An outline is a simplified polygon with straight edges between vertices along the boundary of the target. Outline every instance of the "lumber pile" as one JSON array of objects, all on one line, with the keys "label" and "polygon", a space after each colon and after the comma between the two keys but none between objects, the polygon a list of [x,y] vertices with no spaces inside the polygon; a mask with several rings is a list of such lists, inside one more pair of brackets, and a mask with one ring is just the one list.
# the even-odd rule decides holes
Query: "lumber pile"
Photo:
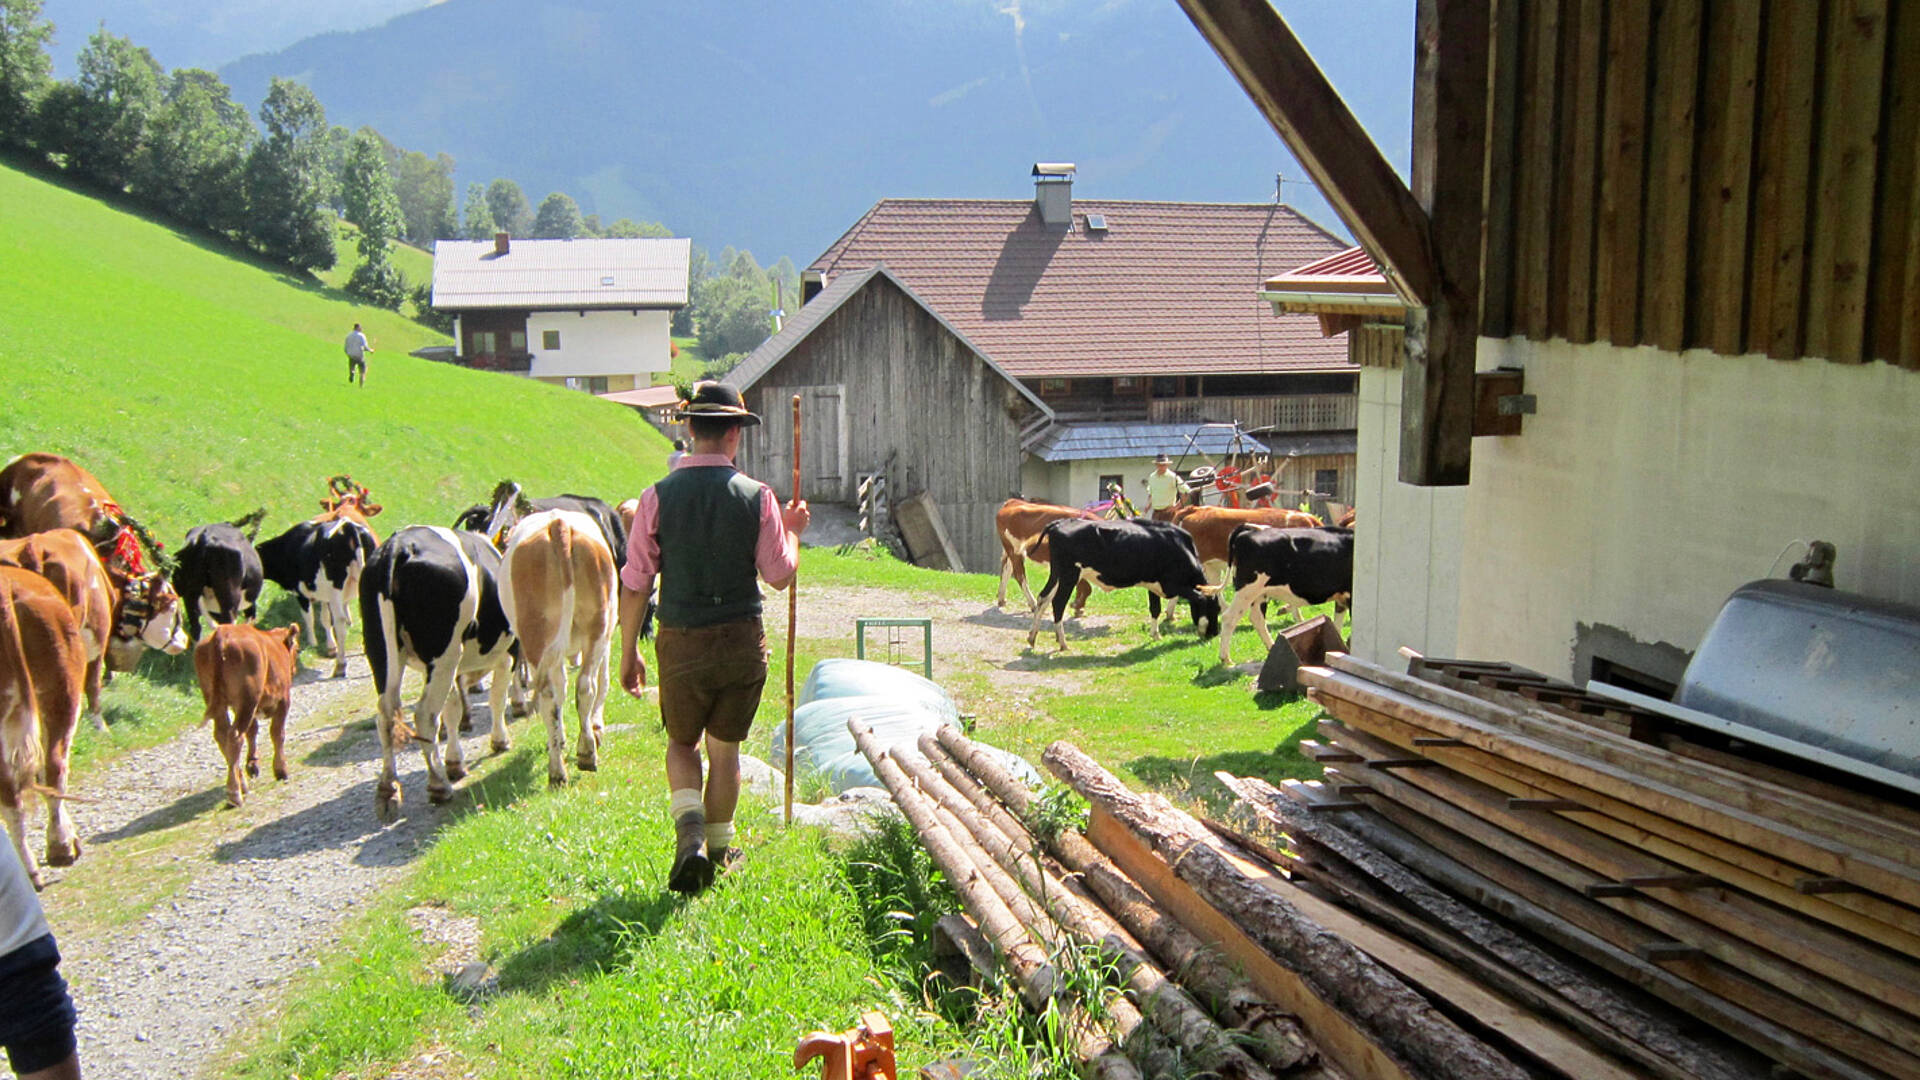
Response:
[{"label": "lumber pile", "polygon": [[[1516,668],[1414,659],[1416,678],[1336,654],[1299,676],[1329,715],[1304,750],[1325,764],[1324,781],[1274,788],[1222,775],[1238,797],[1234,821],[1302,886],[1331,899],[1370,930],[1386,932],[1447,963],[1477,990],[1495,993],[1532,1018],[1546,1018],[1639,1075],[1727,1077],[1766,1075],[1745,1051],[1764,1053],[1776,1073],[1861,1080],[1920,1076],[1920,814],[1897,801],[1662,734],[1650,718]],[[1675,1011],[1727,1035],[1738,1047],[1674,1027]],[[1428,987],[1453,1002],[1461,991]],[[1669,1008],[1640,1004],[1641,991]]]},{"label": "lumber pile", "polygon": [[[1067,1038],[1089,1077],[1186,1076],[1440,1080],[1606,1080],[1638,1076],[1573,1028],[1529,1013],[1525,1003],[1476,987],[1466,971],[1349,912],[1156,795],[1135,793],[1070,744],[1057,742],[1046,751],[1045,764],[1092,804],[1086,832],[1035,825],[1036,796],[954,728],[921,739],[918,753],[882,753],[856,721],[854,735],[991,948],[996,963],[1036,1011],[1052,1004],[1067,1021]],[[1124,993],[1107,1001],[1086,1000],[1084,983],[1066,970],[1090,948],[1114,963]],[[1452,997],[1469,1001],[1465,1010],[1435,1003]]]}]

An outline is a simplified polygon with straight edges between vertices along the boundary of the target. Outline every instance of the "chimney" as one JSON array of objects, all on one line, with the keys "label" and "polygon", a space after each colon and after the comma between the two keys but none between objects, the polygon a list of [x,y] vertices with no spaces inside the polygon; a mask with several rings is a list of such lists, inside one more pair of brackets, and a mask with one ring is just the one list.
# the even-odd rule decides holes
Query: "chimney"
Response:
[{"label": "chimney", "polygon": [[1035,184],[1035,201],[1043,226],[1049,229],[1070,230],[1072,217],[1072,184],[1077,167],[1071,163],[1035,163],[1031,169]]},{"label": "chimney", "polygon": [[494,235],[494,252],[496,256],[503,256],[509,253],[510,247],[510,237],[507,231],[497,231]]}]

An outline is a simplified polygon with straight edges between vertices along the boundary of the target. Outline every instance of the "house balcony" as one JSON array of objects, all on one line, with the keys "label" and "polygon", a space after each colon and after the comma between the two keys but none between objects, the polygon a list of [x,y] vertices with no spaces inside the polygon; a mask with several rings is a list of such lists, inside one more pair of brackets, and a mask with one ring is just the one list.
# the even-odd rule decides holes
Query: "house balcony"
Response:
[{"label": "house balcony", "polygon": [[1148,404],[1146,420],[1156,423],[1238,422],[1245,429],[1270,429],[1282,432],[1341,431],[1357,429],[1358,394],[1345,393],[1235,397],[1186,397],[1154,399]]},{"label": "house balcony", "polygon": [[474,369],[523,374],[530,373],[534,354],[523,352],[476,353],[460,357],[457,362]]}]

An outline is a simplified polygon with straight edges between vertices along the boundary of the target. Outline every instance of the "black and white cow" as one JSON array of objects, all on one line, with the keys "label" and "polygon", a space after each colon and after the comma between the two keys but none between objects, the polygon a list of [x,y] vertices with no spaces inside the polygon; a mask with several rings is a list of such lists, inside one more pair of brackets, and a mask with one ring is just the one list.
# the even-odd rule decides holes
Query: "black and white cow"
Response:
[{"label": "black and white cow", "polygon": [[200,637],[200,618],[205,614],[221,625],[255,620],[264,573],[260,556],[244,532],[232,524],[218,523],[192,528],[177,555],[171,580],[181,600],[190,640],[197,643]]},{"label": "black and white cow", "polygon": [[497,487],[490,505],[473,504],[456,518],[453,528],[478,532],[494,538],[497,546],[504,547],[505,538],[521,517],[548,510],[577,511],[591,518],[609,545],[617,568],[625,564],[627,536],[615,508],[597,497],[567,494],[522,501],[520,486],[508,480]]},{"label": "black and white cow", "polygon": [[[367,659],[378,694],[378,730],[384,759],[376,792],[376,813],[383,823],[395,819],[402,801],[394,761],[395,743],[412,736],[420,741],[428,769],[428,801],[439,804],[452,798],[452,783],[466,775],[463,746],[446,708],[463,674],[491,673],[491,745],[498,752],[509,748],[503,705],[514,641],[498,590],[502,556],[483,535],[431,526],[411,526],[394,533],[375,553],[359,583],[359,598]],[[425,679],[411,729],[400,719],[402,682],[408,666],[424,671]]]},{"label": "black and white cow", "polygon": [[1263,613],[1266,600],[1279,600],[1291,620],[1296,608],[1333,601],[1344,606],[1352,594],[1354,535],[1351,529],[1335,527],[1309,528],[1279,528],[1243,524],[1232,533],[1228,545],[1235,594],[1222,619],[1220,648],[1221,664],[1230,664],[1230,639],[1241,615],[1251,610],[1253,625],[1269,651],[1274,643]]},{"label": "black and white cow", "polygon": [[[363,570],[378,544],[370,528],[351,519],[301,522],[280,535],[256,545],[264,576],[296,597],[310,642],[324,654],[336,658],[334,678],[346,677],[345,635],[352,623],[347,600],[354,593]],[[327,644],[322,647],[314,626],[313,605],[322,605]]]},{"label": "black and white cow", "polygon": [[1109,590],[1140,585],[1148,591],[1152,636],[1159,638],[1163,598],[1171,614],[1171,600],[1186,600],[1203,640],[1219,628],[1218,585],[1208,585],[1191,536],[1175,524],[1145,520],[1093,520],[1069,519],[1053,522],[1028,545],[1035,547],[1043,536],[1049,548],[1050,576],[1034,612],[1028,647],[1034,645],[1050,599],[1056,640],[1061,651],[1067,648],[1061,628],[1068,596],[1078,581],[1085,580]]}]

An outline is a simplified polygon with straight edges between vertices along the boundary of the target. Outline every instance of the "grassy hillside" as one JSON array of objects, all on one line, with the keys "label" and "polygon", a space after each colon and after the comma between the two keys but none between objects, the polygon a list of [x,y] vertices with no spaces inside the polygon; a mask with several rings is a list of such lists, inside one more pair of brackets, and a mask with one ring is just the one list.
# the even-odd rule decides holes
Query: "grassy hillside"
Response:
[{"label": "grassy hillside", "polygon": [[[636,493],[663,470],[666,442],[628,409],[513,376],[469,371],[406,357],[407,350],[447,339],[393,313],[353,304],[339,291],[246,261],[160,223],[143,220],[19,170],[0,166],[0,292],[8,317],[0,355],[6,393],[0,401],[0,460],[30,449],[60,452],[83,462],[135,513],[175,544],[190,526],[267,507],[269,532],[311,515],[328,475],[345,472],[368,485],[387,512],[375,521],[382,534],[414,521],[441,523],[507,476],[535,492],[580,491],[617,499]],[[355,321],[364,323],[375,349],[366,388],[347,385],[340,341]]]}]

